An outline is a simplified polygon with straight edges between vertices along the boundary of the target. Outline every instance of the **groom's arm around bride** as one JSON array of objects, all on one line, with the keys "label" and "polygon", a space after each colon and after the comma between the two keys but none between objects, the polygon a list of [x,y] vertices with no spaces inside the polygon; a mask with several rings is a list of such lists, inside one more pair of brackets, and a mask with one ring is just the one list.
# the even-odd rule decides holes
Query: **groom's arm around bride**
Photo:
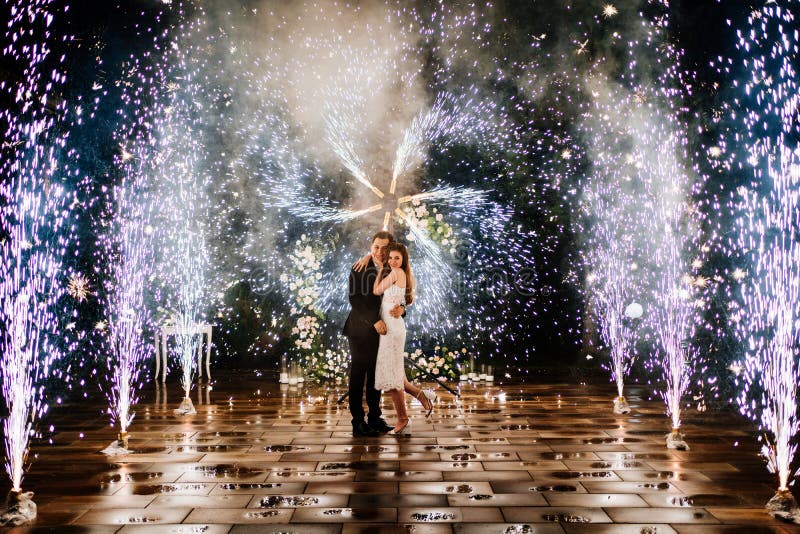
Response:
[{"label": "groom's arm around bride", "polygon": [[[349,375],[349,406],[352,418],[353,434],[357,436],[365,436],[376,435],[375,428],[387,426],[381,418],[380,399],[382,393],[374,388],[375,368],[380,334],[386,334],[386,325],[380,318],[381,297],[373,294],[372,289],[379,270],[384,262],[389,243],[393,240],[389,232],[378,232],[373,238],[371,246],[372,259],[367,268],[359,272],[351,268],[348,285],[348,298],[351,309],[344,326],[343,333],[348,339],[351,356]],[[365,413],[362,400],[366,396],[369,426],[365,420]]]}]

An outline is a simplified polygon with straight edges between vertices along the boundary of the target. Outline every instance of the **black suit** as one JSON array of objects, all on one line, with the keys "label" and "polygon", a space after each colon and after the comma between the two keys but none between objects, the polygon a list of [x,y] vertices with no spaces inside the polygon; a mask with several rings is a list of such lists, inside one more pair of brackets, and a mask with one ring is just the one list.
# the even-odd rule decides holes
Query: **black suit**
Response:
[{"label": "black suit", "polygon": [[349,372],[349,404],[353,426],[363,422],[365,414],[362,402],[364,388],[366,384],[366,399],[369,412],[369,423],[377,422],[381,418],[380,399],[382,393],[374,388],[376,360],[380,337],[373,325],[380,320],[381,296],[373,295],[373,286],[378,271],[371,259],[369,266],[361,272],[351,271],[349,278],[349,299],[351,311],[346,320],[343,331],[348,340],[351,353],[351,362]]}]

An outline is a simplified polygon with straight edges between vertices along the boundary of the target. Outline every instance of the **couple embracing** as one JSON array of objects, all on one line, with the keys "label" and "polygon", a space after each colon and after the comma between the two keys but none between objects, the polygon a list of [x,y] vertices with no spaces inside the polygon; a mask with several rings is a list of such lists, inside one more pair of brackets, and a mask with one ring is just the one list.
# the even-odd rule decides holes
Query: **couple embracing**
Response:
[{"label": "couple embracing", "polygon": [[[409,264],[407,248],[386,231],[380,231],[372,237],[371,252],[354,265],[349,275],[349,299],[351,311],[345,323],[343,334],[348,338],[351,355],[349,374],[349,402],[354,436],[375,436],[387,432],[397,435],[410,434],[410,420],[406,408],[404,392],[416,397],[430,416],[436,396],[432,391],[425,391],[408,382],[405,372],[404,355],[406,332],[404,320],[406,306],[413,302],[415,283]],[[380,404],[382,390],[390,392],[397,416],[396,426],[390,426],[383,420]],[[368,410],[366,420],[362,401],[365,387]]]}]

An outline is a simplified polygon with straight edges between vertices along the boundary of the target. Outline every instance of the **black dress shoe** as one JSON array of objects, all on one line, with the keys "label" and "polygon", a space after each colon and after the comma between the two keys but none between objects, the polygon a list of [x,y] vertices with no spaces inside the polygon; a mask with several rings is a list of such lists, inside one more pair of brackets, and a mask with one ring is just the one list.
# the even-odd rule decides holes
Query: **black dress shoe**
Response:
[{"label": "black dress shoe", "polygon": [[353,424],[353,437],[376,437],[380,434],[375,430],[362,421],[358,424]]},{"label": "black dress shoe", "polygon": [[369,427],[377,432],[385,434],[394,429],[393,427],[388,425],[382,418],[377,420],[369,423]]}]

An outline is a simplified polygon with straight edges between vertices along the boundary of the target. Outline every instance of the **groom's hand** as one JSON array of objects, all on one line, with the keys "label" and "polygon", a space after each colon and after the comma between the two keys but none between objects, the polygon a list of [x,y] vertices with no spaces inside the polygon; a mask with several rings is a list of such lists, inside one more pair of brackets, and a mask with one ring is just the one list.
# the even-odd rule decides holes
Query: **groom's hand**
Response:
[{"label": "groom's hand", "polygon": [[381,335],[385,335],[387,332],[387,328],[385,322],[382,320],[380,320],[374,324],[374,327],[377,332]]},{"label": "groom's hand", "polygon": [[405,308],[404,307],[400,305],[396,305],[395,307],[390,310],[390,315],[395,318],[399,318],[402,317],[405,312]]}]

